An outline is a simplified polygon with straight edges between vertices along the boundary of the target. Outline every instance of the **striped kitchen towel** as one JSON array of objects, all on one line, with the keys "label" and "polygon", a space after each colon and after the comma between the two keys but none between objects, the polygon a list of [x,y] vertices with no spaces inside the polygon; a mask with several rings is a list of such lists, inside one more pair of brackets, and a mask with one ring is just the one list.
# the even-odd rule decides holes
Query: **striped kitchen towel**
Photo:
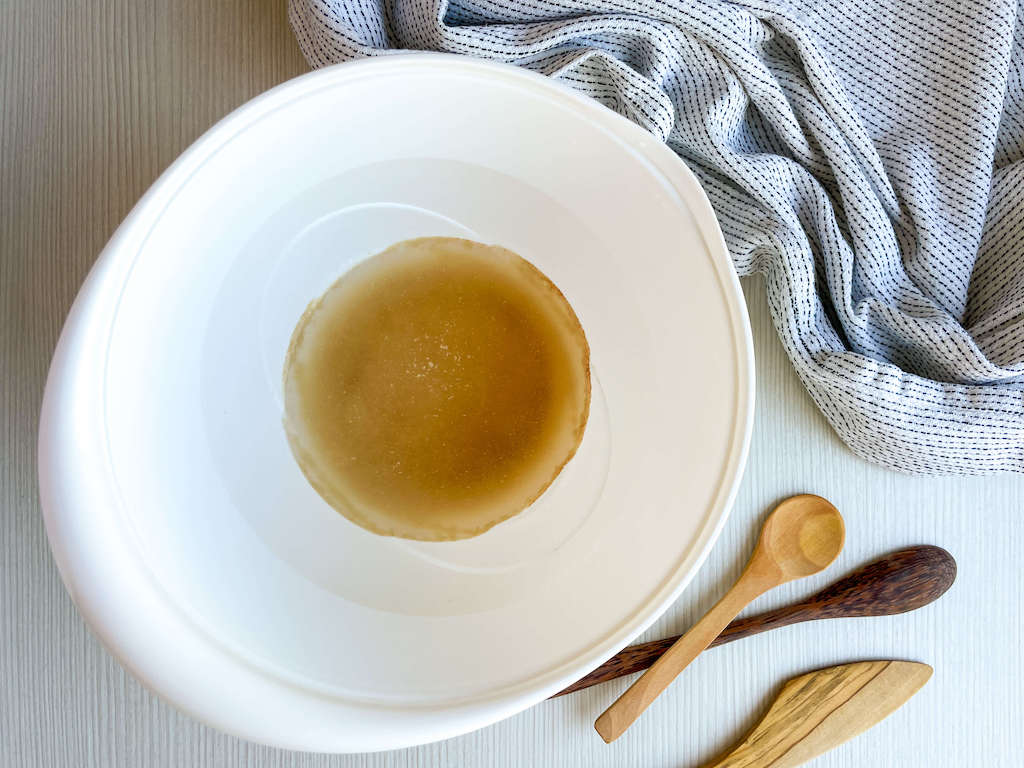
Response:
[{"label": "striped kitchen towel", "polygon": [[855,452],[870,460],[908,472],[973,474],[1024,469],[1024,9],[1014,0],[489,0],[290,0],[290,19],[304,54],[314,67],[397,49],[447,51],[519,64],[567,82],[664,139],[699,177],[715,209],[739,274],[763,273],[776,329],[805,386],[838,433]]}]

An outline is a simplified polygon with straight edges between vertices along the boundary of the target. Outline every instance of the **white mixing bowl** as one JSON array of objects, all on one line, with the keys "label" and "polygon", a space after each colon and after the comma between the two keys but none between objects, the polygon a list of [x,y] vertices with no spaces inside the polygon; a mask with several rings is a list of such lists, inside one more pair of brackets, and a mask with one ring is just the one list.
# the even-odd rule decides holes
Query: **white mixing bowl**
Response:
[{"label": "white mixing bowl", "polygon": [[[60,571],[81,613],[114,654],[148,686],[200,720],[255,741],[310,751],[365,751],[408,746],[467,732],[527,708],[590,671],[641,632],[677,597],[705,558],[726,518],[744,464],[754,406],[751,339],[742,297],[711,208],[693,176],[665,146],[623,118],[555,82],[518,69],[461,58],[427,54],[394,56],[324,69],[284,84],[246,104],[205,134],[156,182],[123,223],[94,266],[68,318],[49,374],[40,427],[40,481],[47,528]],[[290,333],[305,306],[351,265],[398,240],[427,235],[457,235],[508,247],[534,263],[564,291],[584,326],[592,351],[594,398],[582,448],[551,487],[530,509],[475,539],[440,544],[375,537],[330,509],[310,487],[292,458],[281,423],[281,369]]]}]

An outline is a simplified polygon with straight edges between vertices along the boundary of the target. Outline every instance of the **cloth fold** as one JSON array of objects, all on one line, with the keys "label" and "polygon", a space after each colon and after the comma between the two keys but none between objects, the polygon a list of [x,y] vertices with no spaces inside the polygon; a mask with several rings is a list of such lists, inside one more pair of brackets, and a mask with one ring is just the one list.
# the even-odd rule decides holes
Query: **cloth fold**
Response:
[{"label": "cloth fold", "polygon": [[303,53],[313,67],[400,50],[446,51],[512,63],[558,78],[639,124],[666,142],[698,176],[716,211],[738,273],[763,273],[775,328],[808,392],[849,448],[868,460],[907,472],[979,474],[1003,470],[1024,471],[1024,10],[1014,0],[793,0],[451,0],[290,0],[289,17]]}]

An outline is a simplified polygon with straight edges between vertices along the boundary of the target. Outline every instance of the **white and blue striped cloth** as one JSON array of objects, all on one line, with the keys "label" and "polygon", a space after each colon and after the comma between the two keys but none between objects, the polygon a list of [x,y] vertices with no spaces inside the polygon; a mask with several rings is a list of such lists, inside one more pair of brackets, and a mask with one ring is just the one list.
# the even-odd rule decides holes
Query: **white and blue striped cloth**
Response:
[{"label": "white and blue striped cloth", "polygon": [[1024,6],[1008,0],[450,0],[291,0],[290,19],[304,54],[314,67],[394,49],[447,51],[515,63],[563,80],[663,138],[699,177],[713,203],[739,274],[763,273],[776,328],[805,386],[839,434],[859,456],[908,472],[973,474],[1024,468]]}]

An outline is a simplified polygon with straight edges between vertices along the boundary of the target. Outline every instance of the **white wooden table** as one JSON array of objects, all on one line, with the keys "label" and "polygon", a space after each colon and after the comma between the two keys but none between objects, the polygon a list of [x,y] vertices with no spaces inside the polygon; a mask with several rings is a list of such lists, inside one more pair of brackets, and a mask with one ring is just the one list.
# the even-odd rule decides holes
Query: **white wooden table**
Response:
[{"label": "white wooden table", "polygon": [[67,309],[87,269],[120,219],[161,170],[207,126],[250,96],[305,70],[277,0],[101,0],[72,4],[49,0],[8,0],[0,4],[0,380],[2,459],[0,463],[0,765],[48,768],[182,766],[191,768],[249,766],[686,766],[698,765],[743,735],[784,679],[815,668],[853,660],[889,657],[928,661],[936,676],[906,707],[865,735],[815,762],[814,766],[927,766],[931,768],[1018,764],[1024,704],[1021,697],[1024,576],[1018,554],[1024,547],[1024,477],[923,478],[898,475],[858,460],[839,442],[800,385],[774,336],[759,280],[745,282],[755,335],[758,409],[749,465],[732,517],[704,569],[681,600],[646,635],[652,638],[684,630],[739,573],[765,509],[790,492],[811,491],[832,499],[846,516],[849,540],[839,563],[823,576],[784,588],[754,604],[757,609],[793,600],[876,555],[913,543],[938,543],[956,555],[961,571],[952,591],[932,606],[906,616],[800,625],[707,652],[615,745],[605,746],[591,728],[594,718],[625,686],[624,680],[550,702],[474,734],[417,749],[363,756],[306,755],[264,748],[223,735],[186,717],[146,691],[108,655],[84,625],[64,591],[48,550],[38,505],[35,469],[36,419],[48,360]]}]

